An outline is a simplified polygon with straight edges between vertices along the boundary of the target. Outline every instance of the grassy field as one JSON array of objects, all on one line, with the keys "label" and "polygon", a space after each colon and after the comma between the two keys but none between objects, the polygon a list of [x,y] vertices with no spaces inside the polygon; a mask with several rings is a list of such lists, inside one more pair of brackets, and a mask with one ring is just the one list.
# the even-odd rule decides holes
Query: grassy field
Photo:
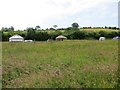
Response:
[{"label": "grassy field", "polygon": [[10,87],[14,88],[17,87],[23,88],[21,87],[28,88],[84,88],[112,88],[116,87],[117,83],[117,79],[118,59],[118,41],[108,40],[104,41],[90,40],[76,40],[72,41],[67,40],[69,41],[57,42],[45,42],[25,43],[15,43],[3,42],[2,45],[2,61],[3,73],[2,71],[3,77],[3,87]]},{"label": "grassy field", "polygon": [[90,28],[92,29],[82,29],[80,30],[88,31],[97,32],[101,31],[112,32],[118,32],[120,30],[108,29],[94,29]]}]

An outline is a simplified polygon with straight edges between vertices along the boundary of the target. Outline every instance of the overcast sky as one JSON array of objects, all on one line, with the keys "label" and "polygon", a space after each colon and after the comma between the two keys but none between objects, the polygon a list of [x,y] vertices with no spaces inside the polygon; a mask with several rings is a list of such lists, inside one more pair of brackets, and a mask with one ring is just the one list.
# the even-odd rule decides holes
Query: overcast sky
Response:
[{"label": "overcast sky", "polygon": [[120,0],[0,0],[0,28],[3,27],[7,27],[14,26],[16,30],[17,29],[25,29],[28,27],[34,27],[37,25],[38,25],[42,28],[47,29],[45,28],[49,28],[56,24],[59,28],[64,27],[70,27],[73,22],[77,22],[78,23],[80,27],[87,26],[114,26],[118,27],[118,1]]}]

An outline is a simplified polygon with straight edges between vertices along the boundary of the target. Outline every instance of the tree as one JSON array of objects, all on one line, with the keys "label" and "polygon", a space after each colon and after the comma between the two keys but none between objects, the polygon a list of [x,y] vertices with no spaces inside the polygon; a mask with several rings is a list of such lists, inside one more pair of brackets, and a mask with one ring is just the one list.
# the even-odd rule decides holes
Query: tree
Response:
[{"label": "tree", "polygon": [[78,28],[79,26],[79,24],[77,23],[73,23],[72,26],[74,28]]},{"label": "tree", "polygon": [[9,29],[10,31],[14,31],[14,27],[12,25]]},{"label": "tree", "polygon": [[40,30],[41,29],[39,25],[38,24],[35,28],[35,30]]},{"label": "tree", "polygon": [[48,29],[50,30],[55,30],[55,29],[51,27],[51,28]]},{"label": "tree", "polygon": [[53,25],[54,28],[56,29],[58,26],[57,25]]},{"label": "tree", "polygon": [[8,28],[6,27],[2,27],[1,30],[7,32],[8,30]]},{"label": "tree", "polygon": [[30,27],[28,28],[27,29],[27,35],[26,39],[30,39],[34,40],[35,38],[35,29]]},{"label": "tree", "polygon": [[112,27],[108,27],[108,29],[112,29]]},{"label": "tree", "polygon": [[105,26],[105,29],[107,29],[107,26]]},{"label": "tree", "polygon": [[6,27],[2,27],[1,30],[6,32],[10,31],[14,31],[14,27],[12,26],[8,28]]}]

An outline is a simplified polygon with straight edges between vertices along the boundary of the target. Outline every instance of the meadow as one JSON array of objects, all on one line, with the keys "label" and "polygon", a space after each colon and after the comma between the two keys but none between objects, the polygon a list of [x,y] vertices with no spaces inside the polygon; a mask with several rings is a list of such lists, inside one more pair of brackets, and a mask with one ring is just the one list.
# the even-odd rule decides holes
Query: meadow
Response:
[{"label": "meadow", "polygon": [[63,41],[44,42],[24,43],[15,43],[3,42],[2,45],[2,84],[3,88],[115,88],[117,85],[117,80],[118,60],[118,41],[110,40],[101,41],[95,40],[67,40]]}]

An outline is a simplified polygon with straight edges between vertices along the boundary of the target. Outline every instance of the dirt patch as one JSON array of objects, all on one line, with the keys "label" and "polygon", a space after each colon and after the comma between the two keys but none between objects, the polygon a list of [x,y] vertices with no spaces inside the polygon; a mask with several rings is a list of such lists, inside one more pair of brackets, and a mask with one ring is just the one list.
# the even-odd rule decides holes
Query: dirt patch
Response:
[{"label": "dirt patch", "polygon": [[23,60],[12,60],[4,62],[3,61],[2,72],[2,73],[6,73],[11,71],[15,68],[24,68],[28,66],[29,64],[27,61]]},{"label": "dirt patch", "polygon": [[81,68],[82,72],[95,72],[98,73],[96,72],[109,73],[113,73],[117,71],[118,69],[118,65],[114,64],[109,62],[109,63],[102,64],[100,63],[93,65],[85,65]]}]

